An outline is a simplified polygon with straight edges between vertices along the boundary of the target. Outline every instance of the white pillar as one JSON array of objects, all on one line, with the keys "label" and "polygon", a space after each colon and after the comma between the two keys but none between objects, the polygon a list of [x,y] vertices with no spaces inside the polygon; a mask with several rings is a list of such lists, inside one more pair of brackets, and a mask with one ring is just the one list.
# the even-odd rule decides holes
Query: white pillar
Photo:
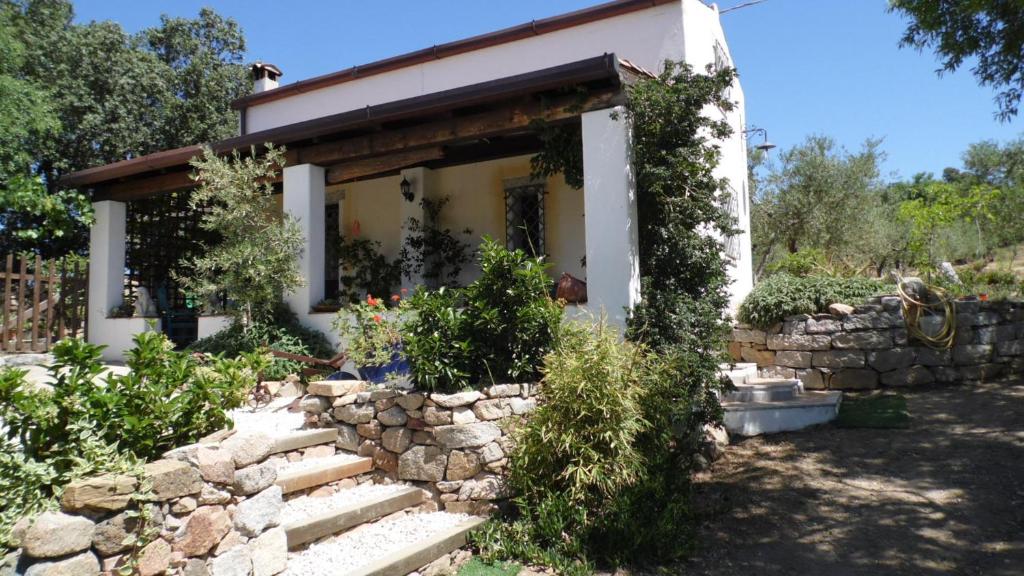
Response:
[{"label": "white pillar", "polygon": [[639,248],[636,186],[631,157],[631,129],[622,107],[586,112],[582,115],[586,257],[586,270],[588,294],[588,306],[596,313],[603,311],[607,314],[609,321],[624,327],[627,314],[640,300]]},{"label": "white pillar", "polygon": [[[412,202],[408,202],[403,198],[400,204],[401,229],[400,248],[404,247],[406,240],[410,234],[406,224],[410,218],[414,218],[424,225],[424,213],[422,202],[423,198],[432,198],[430,184],[431,170],[423,167],[415,167],[402,170],[400,176],[400,182],[404,177],[410,184],[414,197]],[[422,274],[416,274],[411,278],[407,278],[403,275],[401,283],[401,287],[411,291],[424,283]]]},{"label": "white pillar", "polygon": [[325,231],[325,168],[310,164],[285,167],[283,175],[283,204],[284,212],[296,220],[302,232],[303,246],[299,259],[299,271],[307,283],[285,296],[285,300],[296,314],[303,318],[309,314],[312,306],[321,301],[324,295],[325,269],[324,239]]},{"label": "white pillar", "polygon": [[126,243],[126,204],[122,202],[110,201],[93,202],[94,222],[90,230],[88,321],[89,334],[86,339],[93,342],[112,309],[121,305],[123,301],[124,289]]}]

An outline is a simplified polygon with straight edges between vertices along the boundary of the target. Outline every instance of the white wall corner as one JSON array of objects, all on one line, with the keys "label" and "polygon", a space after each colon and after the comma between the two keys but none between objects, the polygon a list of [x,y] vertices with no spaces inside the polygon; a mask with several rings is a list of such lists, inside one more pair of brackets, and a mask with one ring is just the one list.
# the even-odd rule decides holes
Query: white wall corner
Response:
[{"label": "white wall corner", "polygon": [[301,319],[309,314],[312,306],[320,302],[324,298],[325,268],[325,189],[326,177],[324,167],[309,164],[285,167],[283,175],[283,204],[284,212],[294,218],[302,232],[303,244],[298,260],[300,274],[305,280],[305,285],[286,295],[284,300]]},{"label": "white wall corner", "polygon": [[90,230],[88,321],[89,333],[86,338],[91,342],[103,332],[103,325],[113,308],[120,306],[123,300],[126,244],[126,204],[122,202],[110,201],[93,202],[94,220]]},{"label": "white wall corner", "polygon": [[623,107],[586,112],[582,116],[584,183],[584,198],[588,296],[588,309],[607,314],[609,321],[624,327],[628,311],[640,302],[639,230],[638,226],[636,185],[631,154],[632,129]]}]

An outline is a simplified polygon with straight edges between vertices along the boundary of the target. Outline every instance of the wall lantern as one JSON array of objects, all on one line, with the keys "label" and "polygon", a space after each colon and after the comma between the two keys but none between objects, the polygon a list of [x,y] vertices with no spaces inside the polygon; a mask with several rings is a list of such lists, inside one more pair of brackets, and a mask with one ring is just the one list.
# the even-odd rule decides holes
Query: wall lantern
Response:
[{"label": "wall lantern", "polygon": [[401,194],[404,199],[408,202],[414,202],[415,196],[412,190],[411,183],[404,176],[400,184]]},{"label": "wall lantern", "polygon": [[767,131],[766,129],[756,127],[743,131],[744,136],[749,138],[749,136],[756,134],[761,134],[763,137],[763,142],[755,146],[756,149],[766,153],[777,146],[768,140]]}]

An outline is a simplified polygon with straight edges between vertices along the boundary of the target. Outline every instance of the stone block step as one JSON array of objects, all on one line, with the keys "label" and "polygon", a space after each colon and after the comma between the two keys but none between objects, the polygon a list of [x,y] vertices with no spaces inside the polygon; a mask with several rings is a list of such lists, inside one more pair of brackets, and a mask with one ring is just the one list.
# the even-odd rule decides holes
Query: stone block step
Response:
[{"label": "stone block step", "polygon": [[793,400],[803,393],[803,383],[797,379],[773,379],[751,378],[744,384],[737,384],[734,391],[728,392],[725,396],[725,401],[738,402],[772,402]]},{"label": "stone block step", "polygon": [[772,402],[745,402],[727,401],[722,403],[725,414],[724,423],[729,433],[744,436],[753,436],[788,431],[795,431],[811,426],[826,423],[836,418],[842,398],[842,393],[838,391],[805,392],[791,400]]},{"label": "stone block step", "polygon": [[328,484],[349,477],[368,472],[373,468],[372,459],[343,454],[330,457],[313,459],[283,466],[278,471],[278,475],[275,484],[281,487],[285,494],[309,488]]},{"label": "stone block step", "polygon": [[757,363],[739,363],[735,364],[720,364],[720,373],[730,378],[734,385],[738,385],[746,383],[749,379],[758,377]]},{"label": "stone block step", "polygon": [[[424,492],[419,488],[395,486],[393,490],[386,490],[392,487],[372,486],[362,492],[370,492],[366,497],[359,498],[360,487],[342,491],[341,498],[347,501],[357,497],[358,501],[333,509],[328,509],[316,514],[284,524],[289,549],[293,549],[328,536],[342,532],[358,525],[378,519],[387,515],[422,503],[424,499]],[[318,504],[323,508],[331,506],[331,498],[318,498],[306,497],[309,501],[303,503],[289,502],[288,506],[304,507],[305,504]]]},{"label": "stone block step", "polygon": [[271,452],[273,454],[293,451],[312,446],[323,444],[334,444],[338,437],[338,431],[334,428],[322,428],[324,429],[303,430],[277,436],[273,438],[274,443]]}]

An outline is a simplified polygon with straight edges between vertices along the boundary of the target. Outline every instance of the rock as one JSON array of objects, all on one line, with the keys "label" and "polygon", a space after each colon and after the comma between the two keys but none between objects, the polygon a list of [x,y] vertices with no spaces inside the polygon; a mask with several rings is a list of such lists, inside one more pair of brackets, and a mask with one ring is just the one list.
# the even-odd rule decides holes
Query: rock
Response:
[{"label": "rock", "polygon": [[1006,366],[1001,364],[988,363],[975,366],[964,366],[960,368],[960,379],[968,381],[977,381],[986,382],[998,377],[1005,371]]},{"label": "rock", "polygon": [[452,412],[449,410],[440,409],[433,407],[427,407],[423,412],[424,421],[429,425],[434,426],[447,425],[452,423]]},{"label": "rock", "polygon": [[372,457],[380,447],[379,441],[367,439],[360,444],[357,454],[362,457]]},{"label": "rock", "polygon": [[272,486],[255,496],[239,503],[235,511],[234,523],[235,527],[241,534],[251,537],[258,535],[266,528],[278,525],[281,512],[284,506],[281,487],[277,486]]},{"label": "rock", "polygon": [[843,329],[849,331],[854,331],[876,329],[883,329],[903,325],[902,316],[885,313],[869,313],[867,314],[853,314],[848,316],[843,320],[842,325]]},{"label": "rock", "polygon": [[1003,325],[999,326],[988,326],[977,329],[975,335],[975,343],[980,344],[996,344],[1016,339],[1017,334],[1017,330],[1015,326],[1011,325]]},{"label": "rock", "polygon": [[932,373],[928,368],[921,366],[912,366],[905,369],[900,369],[885,373],[881,375],[881,383],[886,386],[892,386],[896,387],[905,386],[914,386],[934,383],[936,379]]},{"label": "rock", "polygon": [[422,394],[415,393],[411,394],[408,394],[401,396],[396,399],[398,405],[407,410],[418,410],[423,405],[425,398]]},{"label": "rock", "polygon": [[164,501],[189,495],[197,494],[201,491],[203,484],[199,471],[183,461],[164,459],[144,465],[144,476],[151,484],[153,494],[156,500]]},{"label": "rock", "polygon": [[315,396],[339,397],[359,392],[365,389],[365,382],[356,380],[332,380],[330,381],[313,382],[308,384],[307,389],[307,394]]},{"label": "rock", "polygon": [[832,335],[832,345],[838,349],[859,349],[863,350],[876,349],[886,349],[892,347],[892,334],[888,331],[883,332],[875,331],[869,331],[865,332],[843,333]]},{"label": "rock", "polygon": [[373,452],[372,460],[374,469],[383,471],[388,474],[394,474],[398,469],[398,455],[383,448],[379,448]]},{"label": "rock", "polygon": [[332,405],[334,408],[338,408],[356,403],[358,399],[358,394],[349,394],[344,396],[337,398],[333,401]]},{"label": "rock", "polygon": [[832,389],[847,390],[872,389],[877,388],[878,382],[878,374],[874,370],[868,369],[844,369],[833,374],[830,379],[829,386]]},{"label": "rock", "polygon": [[533,411],[537,406],[537,402],[535,398],[511,398],[509,401],[509,407],[514,415],[523,415]]},{"label": "rock", "polygon": [[336,424],[335,427],[338,431],[338,436],[335,444],[337,448],[351,452],[355,452],[358,448],[360,439],[358,434],[354,426],[343,424]]},{"label": "rock", "polygon": [[703,427],[703,451],[710,461],[717,461],[724,453],[730,442],[728,433],[723,426],[716,426],[706,423]]},{"label": "rock", "polygon": [[775,365],[797,368],[809,368],[811,365],[812,353],[804,351],[781,351],[776,354]]},{"label": "rock", "polygon": [[136,567],[137,574],[140,576],[156,576],[165,572],[170,566],[172,550],[170,545],[163,539],[157,538],[142,549],[140,553]]},{"label": "rock", "polygon": [[439,492],[444,493],[449,493],[458,491],[461,487],[463,483],[462,481],[442,481],[436,483],[435,486]]},{"label": "rock", "polygon": [[477,419],[486,421],[499,419],[505,416],[501,400],[482,400],[473,405],[472,410]]},{"label": "rock", "polygon": [[382,435],[382,444],[384,448],[392,452],[400,454],[406,451],[412,441],[412,431],[403,427],[392,427],[386,429]]},{"label": "rock", "polygon": [[336,454],[336,447],[333,445],[327,444],[329,445],[322,445],[310,446],[303,451],[301,458],[302,461],[324,458],[332,456]]},{"label": "rock", "polygon": [[27,528],[21,538],[21,545],[25,554],[33,558],[53,558],[76,553],[90,548],[95,534],[95,524],[88,519],[80,516],[73,516],[57,512],[43,512]]},{"label": "rock", "polygon": [[450,481],[464,480],[474,477],[481,469],[481,463],[477,454],[470,452],[466,452],[455,450],[449,454],[446,476],[446,479]]},{"label": "rock", "polygon": [[816,369],[801,370],[795,370],[795,377],[801,381],[806,389],[815,390],[825,389],[827,386],[825,376],[821,370]]},{"label": "rock", "polygon": [[1010,340],[1006,341],[997,342],[996,346],[999,356],[1017,356],[1024,355],[1024,340]]},{"label": "rock", "polygon": [[958,370],[954,368],[946,366],[936,366],[931,368],[931,371],[937,382],[946,383],[950,383],[958,381],[960,378],[960,374]]},{"label": "rock", "polygon": [[221,444],[222,448],[231,451],[236,468],[242,468],[264,460],[269,456],[273,446],[273,441],[267,434],[256,432],[251,433],[237,434],[226,440]]},{"label": "rock", "polygon": [[177,532],[174,541],[174,549],[181,552],[187,557],[193,557],[202,556],[209,552],[230,531],[231,521],[228,514],[222,506],[205,506],[199,508],[189,516],[187,520]]},{"label": "rock", "polygon": [[245,495],[250,495],[261,491],[265,489],[275,482],[277,478],[277,468],[273,462],[264,462],[264,463],[243,468],[235,471],[233,485],[233,489],[236,494]]},{"label": "rock", "polygon": [[234,478],[235,468],[234,460],[232,452],[223,449],[206,447],[200,447],[197,453],[197,467],[203,480],[210,482],[221,484],[231,484]]},{"label": "rock", "polygon": [[894,370],[906,368],[914,364],[916,357],[916,351],[912,348],[894,348],[887,350],[879,350],[868,352],[868,364],[880,372],[888,372]]},{"label": "rock", "polygon": [[322,396],[306,395],[300,402],[299,407],[301,411],[312,414],[321,414],[327,411],[332,405],[332,401],[328,398]]},{"label": "rock", "polygon": [[226,504],[231,498],[231,494],[224,490],[219,490],[213,486],[204,484],[198,498],[198,505],[202,506],[209,505]]},{"label": "rock", "polygon": [[224,554],[214,558],[207,563],[208,572],[210,576],[250,576],[253,566],[250,551],[247,546],[237,546]]},{"label": "rock", "polygon": [[775,357],[775,352],[767,350],[761,350],[745,347],[740,350],[740,359],[746,362],[754,362],[760,367],[765,367],[774,365]]},{"label": "rock", "polygon": [[398,391],[387,388],[378,388],[371,391],[369,396],[369,400],[375,402],[379,400],[389,399],[397,397],[401,394]]},{"label": "rock", "polygon": [[745,328],[733,328],[731,340],[734,341],[744,343],[751,343],[765,345],[767,336],[764,331]]},{"label": "rock", "polygon": [[236,530],[230,530],[226,536],[219,542],[215,548],[213,553],[215,556],[219,556],[237,546],[244,545],[246,542],[245,538]]},{"label": "rock", "polygon": [[377,414],[377,420],[382,424],[386,426],[403,426],[406,422],[408,418],[404,409],[399,406],[394,406],[386,410]]},{"label": "rock", "polygon": [[894,345],[900,347],[909,345],[909,336],[908,332],[906,328],[894,328],[891,333]]},{"label": "rock", "polygon": [[466,406],[472,404],[483,397],[479,391],[469,391],[449,395],[441,394],[431,394],[430,399],[439,406],[446,408],[454,408],[460,406]]},{"label": "rock", "polygon": [[521,393],[521,386],[518,384],[498,384],[485,389],[484,392],[489,398],[501,398],[519,396]]},{"label": "rock", "polygon": [[953,358],[954,364],[958,366],[975,365],[986,363],[991,359],[994,347],[991,345],[966,345],[964,346],[955,346],[953,349]]},{"label": "rock", "polygon": [[92,542],[93,548],[103,557],[113,556],[126,550],[131,546],[124,542],[128,536],[136,531],[138,524],[137,518],[122,513],[97,524],[95,530]]},{"label": "rock", "polygon": [[465,481],[459,492],[459,501],[474,500],[492,500],[504,498],[508,496],[507,488],[503,480],[496,476],[487,476],[485,478]]},{"label": "rock", "polygon": [[335,408],[333,412],[335,418],[351,425],[369,423],[373,418],[375,414],[375,410],[372,404],[350,404],[339,408]]},{"label": "rock", "polygon": [[474,424],[442,426],[435,427],[434,434],[436,441],[447,449],[452,449],[472,447],[481,447],[502,436],[500,428],[492,422],[479,422]]},{"label": "rock", "polygon": [[436,445],[436,441],[434,439],[432,431],[418,430],[414,430],[412,437],[413,444],[424,445]]},{"label": "rock", "polygon": [[854,313],[855,309],[854,307],[846,304],[837,303],[833,303],[828,306],[828,312],[834,316],[840,317],[844,317]]},{"label": "rock", "polygon": [[783,323],[782,334],[789,335],[801,335],[806,334],[806,321],[811,317],[805,314],[799,314],[787,318]]},{"label": "rock", "polygon": [[370,422],[356,425],[356,430],[359,435],[363,437],[373,439],[375,440],[380,438],[383,431],[383,427],[380,421],[376,420],[371,420]]},{"label": "rock", "polygon": [[275,528],[265,532],[249,544],[253,568],[253,576],[272,576],[284,571],[287,566],[287,558],[288,552],[287,537],[283,528]]},{"label": "rock", "polygon": [[127,507],[131,500],[131,496],[137,488],[137,481],[134,477],[123,475],[104,475],[96,477],[79,480],[67,485],[61,499],[61,506],[65,511],[76,512],[85,510],[106,512],[119,511]]},{"label": "rock", "polygon": [[860,368],[865,366],[865,355],[862,351],[846,350],[832,350],[826,351],[814,352],[812,358],[812,365],[816,367],[835,368]]},{"label": "rock", "polygon": [[925,347],[916,348],[917,353],[916,363],[923,366],[947,366],[952,365],[952,351],[947,349],[938,350]]},{"label": "rock", "polygon": [[411,448],[400,456],[399,460],[398,477],[403,480],[416,480],[433,482],[443,481],[447,464],[447,458],[439,448],[434,446],[417,446]]},{"label": "rock", "polygon": [[66,559],[34,563],[24,571],[24,576],[94,576],[100,573],[100,565],[98,559],[90,550]]},{"label": "rock", "polygon": [[842,323],[834,319],[819,319],[811,318],[806,321],[805,326],[805,332],[808,334],[829,334],[837,332],[842,329]]},{"label": "rock", "polygon": [[171,506],[171,512],[176,515],[183,515],[193,512],[197,507],[197,502],[196,498],[190,497],[182,497]]},{"label": "rock", "polygon": [[445,554],[424,567],[420,572],[421,576],[448,576],[453,573],[452,570],[452,563],[449,555]]},{"label": "rock", "polygon": [[207,566],[205,561],[198,559],[189,559],[186,563],[183,569],[182,576],[208,576]]},{"label": "rock", "polygon": [[471,408],[465,406],[454,408],[452,412],[452,423],[457,425],[473,423],[479,421]]},{"label": "rock", "polygon": [[776,334],[768,337],[766,345],[769,350],[799,350],[803,351],[828,350],[831,344],[831,338],[827,335],[792,335]]},{"label": "rock", "polygon": [[480,458],[482,462],[487,463],[498,461],[505,457],[504,452],[501,447],[497,442],[492,442],[481,449],[480,454]]}]

